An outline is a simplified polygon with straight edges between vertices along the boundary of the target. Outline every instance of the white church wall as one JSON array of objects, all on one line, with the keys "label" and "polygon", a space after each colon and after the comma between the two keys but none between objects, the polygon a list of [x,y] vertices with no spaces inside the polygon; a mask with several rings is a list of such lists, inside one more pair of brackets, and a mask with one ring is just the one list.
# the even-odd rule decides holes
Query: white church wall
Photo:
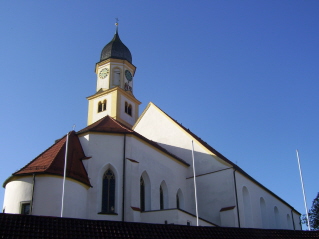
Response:
[{"label": "white church wall", "polygon": [[[290,207],[282,201],[277,198],[272,194],[251,180],[236,171],[236,180],[238,196],[238,204],[239,208],[240,220],[241,227],[260,228],[285,229],[293,229],[292,217],[294,218],[295,225],[295,229],[300,229],[298,214],[296,213],[292,216],[292,212]],[[287,216],[287,215],[289,215],[289,222]]]},{"label": "white church wall", "polygon": [[[196,177],[197,194],[198,202],[198,208],[199,216],[204,219],[208,220],[218,225],[223,226],[230,226],[234,227],[237,226],[237,216],[229,219],[229,221],[225,221],[227,217],[224,217],[222,222],[220,213],[221,209],[236,206],[235,192],[233,176],[233,169],[228,169]],[[189,196],[192,200],[192,203],[190,212],[195,213],[194,186],[193,177],[187,179],[188,185],[190,192]]]},{"label": "white church wall", "polygon": [[[95,122],[104,117],[107,115],[111,115],[112,110],[115,110],[111,108],[113,107],[112,103],[112,94],[107,94],[109,95],[103,95],[92,100],[91,104],[93,104],[92,110],[94,111],[92,113],[91,111],[92,118],[92,122]],[[105,99],[106,101],[106,110],[104,111],[98,112],[98,104],[101,100],[102,103]]]},{"label": "white church wall", "polygon": [[[35,175],[33,197],[32,215],[61,216],[62,194],[63,179],[61,176],[45,175]],[[21,203],[26,202],[31,202],[32,198],[33,176],[28,176],[26,177],[20,177],[10,182],[6,186],[6,191],[4,205],[7,212],[14,213],[21,213]],[[86,218],[86,213],[85,209],[86,203],[87,187],[77,181],[67,178],[65,186],[64,211],[63,215],[67,217],[82,218]]]},{"label": "white church wall", "polygon": [[[151,102],[149,107],[140,118],[136,125],[134,126],[134,130],[146,137],[150,139],[159,143],[163,147],[174,154],[183,159],[190,164],[192,164],[192,152],[191,154],[192,146],[191,142],[193,138],[179,126],[171,119],[167,115],[162,112],[154,105]],[[226,163],[211,155],[208,150],[203,147],[195,140],[194,142],[196,174],[202,174],[227,168],[230,166]],[[192,175],[192,170],[189,170],[188,177]]]},{"label": "white church wall", "polygon": [[160,210],[160,186],[163,181],[165,181],[167,188],[167,208],[176,208],[176,195],[179,189],[185,193],[187,189],[185,180],[188,167],[176,160],[166,155],[162,152],[155,148],[146,144],[139,139],[132,137],[128,137],[128,140],[130,147],[127,151],[127,157],[138,162],[134,164],[130,163],[135,169],[131,172],[127,172],[127,178],[130,178],[130,189],[134,194],[131,199],[130,206],[136,207],[140,208],[140,202],[139,197],[140,193],[140,178],[143,173],[147,173],[150,180],[151,190],[151,201],[150,210]]},{"label": "white church wall", "polygon": [[[135,113],[136,114],[135,106],[136,106],[134,102],[130,100],[126,97],[123,95],[121,95],[120,104],[124,107],[120,107],[120,109],[123,109],[118,113],[120,114],[120,118],[124,120],[129,123],[129,124],[134,125],[135,122],[137,117],[136,117]],[[132,110],[131,115],[125,112],[124,108],[125,104],[125,102],[126,102],[132,106]]]},{"label": "white church wall", "polygon": [[7,212],[13,213],[17,214],[20,213],[21,207],[21,202],[30,202],[32,198],[32,180],[33,182],[32,176],[27,176],[25,177],[17,178],[16,177],[14,181],[10,181],[10,182],[6,184],[5,189],[3,208]]},{"label": "white church wall", "polygon": [[[110,220],[121,220],[122,184],[123,147],[124,141],[123,135],[107,134],[93,134],[95,133],[79,137],[85,155],[92,157],[87,160],[86,171],[87,169],[88,176],[92,185],[88,192],[87,211],[89,219]],[[103,175],[108,168],[111,168],[115,175],[115,183],[116,187],[115,192],[115,214],[99,214],[102,210],[102,189]]]},{"label": "white church wall", "polygon": [[[141,222],[152,223],[165,224],[172,224],[185,225],[196,226],[197,224],[196,216],[192,215],[189,214],[180,210],[175,209],[173,210],[163,210],[159,211],[145,212],[141,213]],[[214,226],[214,225],[204,220],[200,219],[199,220],[199,226]]]},{"label": "white church wall", "polygon": [[[36,175],[35,180],[34,196],[34,200],[33,215],[57,216],[61,216],[62,196],[63,176],[43,175]],[[88,187],[72,179],[66,178],[65,185],[64,204],[63,217],[82,218],[86,218],[86,211],[85,209],[86,205],[87,191]],[[48,184],[50,186],[48,189]]]}]

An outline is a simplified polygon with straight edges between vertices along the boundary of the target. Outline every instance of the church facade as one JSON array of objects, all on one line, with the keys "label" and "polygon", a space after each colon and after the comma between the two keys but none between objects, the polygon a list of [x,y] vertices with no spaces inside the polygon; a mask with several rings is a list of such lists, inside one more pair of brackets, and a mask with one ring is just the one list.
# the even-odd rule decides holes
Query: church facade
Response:
[{"label": "church facade", "polygon": [[[112,40],[103,48],[100,60],[96,65],[97,84],[96,93],[88,97],[88,126],[77,132],[71,131],[26,165],[9,177],[4,183],[5,192],[3,208],[3,213],[25,214],[101,220],[171,224],[214,226],[301,230],[300,213],[282,199],[251,177],[243,170],[175,120],[154,104],[150,102],[141,115],[138,115],[140,102],[134,95],[134,76],[136,68],[132,63],[131,51],[121,41],[116,27],[116,32]],[[194,186],[193,159],[194,154],[196,191]]]}]

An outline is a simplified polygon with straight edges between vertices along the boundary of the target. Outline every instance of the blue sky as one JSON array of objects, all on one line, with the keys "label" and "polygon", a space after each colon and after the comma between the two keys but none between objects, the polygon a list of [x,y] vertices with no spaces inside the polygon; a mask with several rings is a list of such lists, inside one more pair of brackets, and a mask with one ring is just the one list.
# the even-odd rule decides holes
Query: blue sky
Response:
[{"label": "blue sky", "polygon": [[[299,148],[309,208],[318,192],[319,93],[319,30],[319,1],[232,1],[143,1],[74,1],[11,1],[0,2],[0,79],[2,87],[0,106],[2,110],[0,121],[2,136],[0,147],[1,157],[0,178],[1,182],[42,152],[76,125],[76,131],[85,128],[87,119],[87,97],[95,93],[96,81],[94,68],[99,59],[102,48],[113,38],[115,18],[119,17],[119,33],[122,40],[131,51],[136,68],[134,95],[142,102],[141,111],[151,101],[192,131],[272,191],[281,197],[301,213],[305,213],[295,150]],[[0,189],[0,205],[3,201],[4,189]]]}]

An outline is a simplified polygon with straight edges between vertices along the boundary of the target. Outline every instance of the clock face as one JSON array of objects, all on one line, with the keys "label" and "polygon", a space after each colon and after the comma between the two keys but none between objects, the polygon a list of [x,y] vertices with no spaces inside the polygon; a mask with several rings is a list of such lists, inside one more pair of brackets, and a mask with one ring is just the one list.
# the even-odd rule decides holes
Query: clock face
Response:
[{"label": "clock face", "polygon": [[131,72],[128,70],[125,71],[125,76],[128,81],[132,81],[132,77],[133,79]]},{"label": "clock face", "polygon": [[109,69],[108,68],[104,68],[100,71],[99,76],[102,80],[103,79],[109,74]]}]

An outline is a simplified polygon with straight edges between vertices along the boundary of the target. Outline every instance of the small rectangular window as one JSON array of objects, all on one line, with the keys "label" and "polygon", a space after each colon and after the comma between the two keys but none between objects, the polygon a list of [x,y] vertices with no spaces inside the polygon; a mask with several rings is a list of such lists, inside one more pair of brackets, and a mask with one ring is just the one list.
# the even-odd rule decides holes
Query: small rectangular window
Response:
[{"label": "small rectangular window", "polygon": [[21,214],[26,215],[30,215],[30,212],[31,206],[30,202],[25,202],[21,203]]}]

